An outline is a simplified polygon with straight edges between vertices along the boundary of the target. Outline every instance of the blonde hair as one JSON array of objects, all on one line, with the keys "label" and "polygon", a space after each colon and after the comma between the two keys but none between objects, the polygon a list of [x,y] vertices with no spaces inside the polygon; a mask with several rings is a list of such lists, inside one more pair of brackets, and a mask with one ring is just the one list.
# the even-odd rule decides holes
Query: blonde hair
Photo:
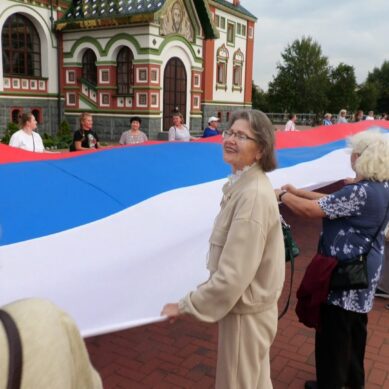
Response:
[{"label": "blonde hair", "polygon": [[381,133],[377,130],[369,130],[367,131],[361,132],[349,138],[348,142],[353,154],[359,154],[354,166],[356,173],[363,178],[381,182],[384,181],[389,180],[389,136]]},{"label": "blonde hair", "polygon": [[80,116],[80,123],[81,127],[84,121],[87,117],[92,117],[92,114],[88,112],[82,112]]}]

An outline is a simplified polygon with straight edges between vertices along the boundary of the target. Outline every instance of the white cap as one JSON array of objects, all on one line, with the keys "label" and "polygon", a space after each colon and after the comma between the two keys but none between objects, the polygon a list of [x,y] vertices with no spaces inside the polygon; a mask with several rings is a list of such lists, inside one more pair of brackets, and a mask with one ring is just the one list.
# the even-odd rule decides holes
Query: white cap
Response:
[{"label": "white cap", "polygon": [[209,116],[208,123],[208,124],[213,121],[220,121],[220,119],[218,117],[212,116],[210,118]]}]

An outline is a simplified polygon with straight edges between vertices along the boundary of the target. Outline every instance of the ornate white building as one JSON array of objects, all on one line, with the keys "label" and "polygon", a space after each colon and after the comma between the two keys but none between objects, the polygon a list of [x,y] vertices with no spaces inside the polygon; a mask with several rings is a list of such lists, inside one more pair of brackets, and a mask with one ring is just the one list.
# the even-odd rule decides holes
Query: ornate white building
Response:
[{"label": "ornate white building", "polygon": [[9,121],[16,121],[21,111],[32,110],[36,116],[41,130],[54,134],[64,115],[75,129],[80,112],[89,111],[94,115],[95,129],[103,139],[116,140],[119,134],[128,127],[129,117],[135,115],[142,116],[142,128],[152,138],[158,138],[170,127],[172,113],[176,110],[182,112],[192,132],[200,132],[205,125],[208,116],[218,115],[224,125],[232,110],[251,106],[251,90],[253,62],[253,46],[255,17],[237,1],[218,0],[51,0],[26,0],[22,1],[2,0],[0,7],[1,52],[0,71],[0,128],[4,128]]}]

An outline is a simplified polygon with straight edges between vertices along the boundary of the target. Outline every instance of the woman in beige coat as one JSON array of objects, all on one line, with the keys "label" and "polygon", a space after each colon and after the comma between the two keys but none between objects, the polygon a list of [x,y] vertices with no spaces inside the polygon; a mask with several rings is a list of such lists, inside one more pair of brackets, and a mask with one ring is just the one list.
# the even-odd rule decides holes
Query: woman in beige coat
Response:
[{"label": "woman in beige coat", "polygon": [[[21,369],[17,369],[15,362],[13,373],[21,370],[21,381],[19,389],[103,389],[100,377],[91,364],[84,342],[74,321],[63,311],[49,301],[33,298],[16,301],[0,308],[12,318],[18,330],[21,343]],[[1,320],[0,325],[0,388],[8,388],[9,370],[9,361],[11,357],[15,357],[16,350],[15,345],[10,352],[6,328]],[[17,380],[13,383],[17,385]]]},{"label": "woman in beige coat", "polygon": [[285,263],[283,238],[281,228],[279,211],[272,187],[265,173],[272,170],[276,167],[274,152],[274,132],[272,124],[265,114],[259,111],[237,111],[232,115],[228,129],[224,132],[223,155],[224,161],[231,165],[233,173],[223,188],[223,195],[220,212],[216,218],[211,236],[208,261],[209,279],[176,303],[165,305],[161,314],[173,319],[182,314],[190,314],[202,321],[219,323],[219,338],[216,380],[216,388],[231,389],[271,388],[269,357],[269,350],[276,334],[278,313],[277,302],[283,286]]}]

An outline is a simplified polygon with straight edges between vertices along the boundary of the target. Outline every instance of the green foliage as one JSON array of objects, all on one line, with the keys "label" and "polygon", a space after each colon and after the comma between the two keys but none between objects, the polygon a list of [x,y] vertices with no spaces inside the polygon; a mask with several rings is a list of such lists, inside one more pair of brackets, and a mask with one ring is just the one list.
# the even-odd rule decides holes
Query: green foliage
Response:
[{"label": "green foliage", "polygon": [[[365,85],[369,85],[371,89],[374,88],[373,85],[377,88],[378,92],[375,108],[378,112],[389,112],[389,61],[384,61],[380,69],[374,68],[372,72],[369,72]],[[367,109],[373,109],[372,107]]]},{"label": "green foliage", "polygon": [[307,112],[320,113],[324,112],[328,102],[327,93],[329,86],[329,75],[328,58],[322,55],[321,46],[310,37],[304,37],[300,40],[295,40],[292,44],[287,46],[286,50],[281,54],[283,62],[277,65],[278,73],[269,86],[269,103],[273,111],[280,112]]},{"label": "green foliage", "polygon": [[49,135],[45,132],[42,137],[43,143],[46,149],[68,149],[72,141],[72,133],[69,124],[66,120],[63,120],[60,125],[56,135],[54,136]]},{"label": "green foliage", "polygon": [[4,130],[4,135],[1,140],[1,143],[5,144],[9,144],[10,139],[13,133],[14,133],[19,130],[19,128],[17,124],[12,122],[9,122],[5,131]]},{"label": "green foliage", "polygon": [[380,93],[379,86],[374,82],[365,82],[361,86],[357,92],[360,102],[360,108],[365,112],[370,110],[377,111],[377,101],[379,97]]},{"label": "green foliage", "polygon": [[72,141],[73,137],[71,129],[69,123],[65,120],[64,119],[61,123],[57,133],[56,140],[57,138],[57,148],[62,149],[68,149]]},{"label": "green foliage", "polygon": [[267,99],[267,94],[258,86],[253,82],[252,83],[252,108],[260,110],[264,112],[269,112],[269,107]]},{"label": "green foliage", "polygon": [[360,99],[357,93],[357,85],[354,68],[341,62],[336,68],[331,68],[330,73],[330,87],[328,93],[328,97],[329,103],[326,110],[335,113],[344,108],[352,112],[358,108]]}]

